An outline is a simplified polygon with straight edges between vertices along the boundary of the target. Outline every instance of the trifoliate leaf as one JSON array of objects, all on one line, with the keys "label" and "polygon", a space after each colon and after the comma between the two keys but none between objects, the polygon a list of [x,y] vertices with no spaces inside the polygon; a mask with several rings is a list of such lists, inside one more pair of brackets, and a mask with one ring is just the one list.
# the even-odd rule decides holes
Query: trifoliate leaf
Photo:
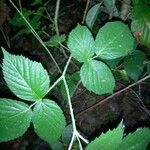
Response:
[{"label": "trifoliate leaf", "polygon": [[25,103],[9,99],[0,99],[0,142],[4,142],[15,139],[23,135],[27,130],[30,125],[32,114],[32,112],[28,105],[25,104]]},{"label": "trifoliate leaf", "polygon": [[149,150],[147,149],[146,149],[148,145],[150,142],[150,129],[146,128],[139,128],[141,129],[136,129],[138,130],[133,133],[126,136],[118,147],[118,149],[116,150]]},{"label": "trifoliate leaf", "polygon": [[97,94],[100,94],[113,93],[113,92],[115,85],[115,81],[113,75],[111,71],[108,67],[107,65],[106,65],[102,62],[94,60],[91,61],[86,63],[85,62],[81,68],[80,73],[81,80],[83,84],[88,90],[93,92]]},{"label": "trifoliate leaf", "polygon": [[121,143],[121,139],[123,135],[121,124],[117,127],[117,128],[112,130],[112,131],[110,130],[104,134],[104,133],[100,135],[100,136],[90,143],[88,145],[86,149],[87,150],[100,150],[98,149],[107,150],[117,150],[118,145]]},{"label": "trifoliate leaf", "polygon": [[132,12],[133,19],[131,25],[131,29],[135,37],[138,41],[139,43],[144,45],[148,47],[150,47],[150,6],[143,4],[139,4],[141,5],[135,5]]},{"label": "trifoliate leaf", "polygon": [[4,78],[8,86],[13,93],[18,97],[22,99],[31,101],[40,100],[46,95],[49,87],[50,80],[47,72],[40,63],[31,61],[31,60],[22,56],[18,56],[12,55],[7,52],[2,48],[4,54],[3,65],[3,70]]},{"label": "trifoliate leaf", "polygon": [[95,51],[98,56],[103,59],[115,59],[120,57],[125,56],[133,51],[134,48],[135,50],[135,41],[128,27],[128,26],[121,22],[117,21],[116,22],[112,22],[108,23],[100,29],[96,37],[96,51]]},{"label": "trifoliate leaf", "polygon": [[100,8],[101,4],[97,4],[93,6],[88,12],[86,18],[86,23],[89,28],[92,29],[94,24],[99,12],[100,12]]},{"label": "trifoliate leaf", "polygon": [[65,123],[65,118],[61,109],[55,102],[47,99],[44,99],[44,100],[40,102],[37,104],[36,105],[33,111],[33,123],[35,131],[41,138],[49,143],[52,143],[57,141],[63,132],[63,131],[65,127],[66,121]]},{"label": "trifoliate leaf", "polygon": [[137,81],[141,74],[142,74],[144,67],[144,62],[146,59],[146,58],[145,54],[141,51],[135,50],[137,51],[135,51],[130,55],[129,55],[125,58],[124,65],[126,71],[129,77],[135,81]]},{"label": "trifoliate leaf", "polygon": [[71,32],[69,36],[68,42],[68,46],[73,57],[79,61],[81,62],[85,62],[94,55],[94,40],[92,35],[88,28],[85,26],[77,25],[77,27],[71,31]]}]

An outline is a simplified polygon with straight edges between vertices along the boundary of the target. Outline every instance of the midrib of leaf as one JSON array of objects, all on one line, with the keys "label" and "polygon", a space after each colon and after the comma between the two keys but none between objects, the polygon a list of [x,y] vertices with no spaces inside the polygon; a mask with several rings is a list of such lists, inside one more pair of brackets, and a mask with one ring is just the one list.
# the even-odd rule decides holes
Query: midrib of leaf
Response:
[{"label": "midrib of leaf", "polygon": [[[101,56],[101,53],[105,50],[107,50],[107,47],[115,41],[123,32],[119,33],[121,34],[117,34],[119,35],[117,36],[113,39],[102,49],[101,49],[97,55],[97,58],[100,54]],[[113,47],[112,46],[112,48],[113,48]],[[110,48],[109,47],[109,49],[110,49]]]},{"label": "midrib of leaf", "polygon": [[19,71],[15,66],[12,61],[9,60],[13,67],[20,76],[22,79],[23,80],[24,80],[26,84],[31,90],[38,99],[41,99],[34,91],[30,85],[23,77]]},{"label": "midrib of leaf", "polygon": [[30,108],[26,108],[28,109],[18,112],[19,113],[8,117],[5,117],[1,118],[6,120],[4,121],[10,120],[8,119],[16,117],[22,114],[22,113],[26,113],[25,112],[30,110]]}]

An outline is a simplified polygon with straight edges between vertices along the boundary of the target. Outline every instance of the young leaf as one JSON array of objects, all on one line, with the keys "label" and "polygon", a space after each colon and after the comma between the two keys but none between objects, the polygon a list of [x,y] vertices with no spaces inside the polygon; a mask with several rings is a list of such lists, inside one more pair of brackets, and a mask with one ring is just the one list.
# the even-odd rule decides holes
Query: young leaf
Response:
[{"label": "young leaf", "polygon": [[88,12],[86,18],[86,23],[89,28],[92,29],[98,14],[99,13],[101,4],[97,4],[93,6]]},{"label": "young leaf", "polygon": [[96,51],[95,51],[98,56],[103,59],[115,59],[120,57],[125,56],[131,52],[135,47],[135,41],[131,33],[130,32],[129,28],[124,23],[117,21],[115,22],[107,23],[105,26],[100,29],[96,37]]},{"label": "young leaf", "polygon": [[56,35],[51,38],[50,39],[49,41],[45,42],[46,45],[50,47],[57,47],[59,44],[60,43],[64,42],[66,38],[67,37],[63,34],[64,35]]},{"label": "young leaf", "polygon": [[135,50],[137,51],[135,51],[130,55],[129,55],[125,58],[124,65],[126,71],[129,77],[135,81],[137,81],[141,74],[142,74],[144,67],[144,62],[146,59],[146,58],[145,54],[141,51]]},{"label": "young leaf", "polygon": [[49,143],[51,143],[56,142],[63,132],[63,131],[65,127],[66,121],[65,123],[65,118],[62,111],[58,105],[53,101],[46,99],[44,99],[44,100],[38,103],[35,107],[33,111],[33,123],[35,130],[35,131],[41,138]]},{"label": "young leaf", "polygon": [[[25,21],[24,20],[17,11],[14,16],[11,20],[10,23],[15,26],[20,27],[22,27],[26,25]],[[29,22],[29,16],[30,16],[32,12],[24,8],[23,7],[22,12],[23,14],[27,21],[28,20]]]},{"label": "young leaf", "polygon": [[77,27],[71,31],[70,35],[69,36],[68,42],[68,46],[71,52],[72,56],[76,59],[81,62],[85,62],[94,55],[94,40],[92,35],[88,28],[85,26],[77,25]]},{"label": "young leaf", "polygon": [[138,41],[139,42],[144,45],[148,47],[150,47],[150,8],[149,6],[144,4],[139,4],[141,5],[135,5],[132,12],[133,19],[131,25],[131,29],[135,37]]},{"label": "young leaf", "polygon": [[102,62],[94,60],[91,61],[86,63],[81,67],[80,74],[81,80],[84,86],[90,91],[92,91],[97,94],[101,94],[112,93],[114,89],[115,85],[115,81],[112,73],[110,69]]},{"label": "young leaf", "polygon": [[0,142],[4,142],[15,139],[19,137],[24,134],[30,125],[32,114],[32,112],[28,105],[25,104],[25,103],[9,99],[0,99]]},{"label": "young leaf", "polygon": [[40,100],[45,96],[48,90],[50,81],[49,78],[47,71],[46,71],[40,63],[31,61],[31,60],[22,56],[18,56],[12,55],[7,52],[2,48],[4,54],[3,65],[3,70],[4,78],[8,86],[13,93],[18,97],[22,99],[31,101]]},{"label": "young leaf", "polygon": [[117,148],[121,141],[121,139],[123,135],[122,129],[121,127],[121,123],[117,128],[111,131],[110,129],[107,133],[101,135],[93,141],[90,143],[88,145],[86,149],[87,150],[97,150],[97,148],[104,150],[117,150]]},{"label": "young leaf", "polygon": [[128,150],[126,149],[130,150],[132,149],[139,150],[146,150],[147,147],[150,142],[150,129],[146,128],[141,129],[143,128],[139,129],[136,129],[138,130],[133,133],[126,136],[118,147],[118,150]]}]

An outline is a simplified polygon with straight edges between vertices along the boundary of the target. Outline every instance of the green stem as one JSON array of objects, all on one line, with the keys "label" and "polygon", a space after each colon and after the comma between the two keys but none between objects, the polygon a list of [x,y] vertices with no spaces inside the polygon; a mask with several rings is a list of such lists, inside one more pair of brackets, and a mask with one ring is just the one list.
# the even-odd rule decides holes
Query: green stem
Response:
[{"label": "green stem", "polygon": [[62,72],[57,63],[53,56],[49,50],[40,37],[31,25],[21,12],[17,7],[12,1],[13,0],[9,0],[10,2],[17,11],[19,13],[26,23],[28,27],[36,38],[45,49],[55,64],[58,69],[59,72],[61,73]]}]

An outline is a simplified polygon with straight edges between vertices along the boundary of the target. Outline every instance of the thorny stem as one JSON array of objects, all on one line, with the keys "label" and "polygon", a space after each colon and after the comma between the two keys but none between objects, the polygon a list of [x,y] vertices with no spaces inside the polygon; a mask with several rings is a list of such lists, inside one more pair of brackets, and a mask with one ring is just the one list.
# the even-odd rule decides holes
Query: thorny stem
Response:
[{"label": "thorny stem", "polygon": [[53,56],[49,50],[40,37],[31,25],[28,21],[24,16],[22,13],[12,1],[13,0],[9,0],[9,1],[21,16],[24,20],[26,23],[28,27],[36,38],[45,49],[55,64],[57,68],[60,73],[62,72],[56,61]]}]

